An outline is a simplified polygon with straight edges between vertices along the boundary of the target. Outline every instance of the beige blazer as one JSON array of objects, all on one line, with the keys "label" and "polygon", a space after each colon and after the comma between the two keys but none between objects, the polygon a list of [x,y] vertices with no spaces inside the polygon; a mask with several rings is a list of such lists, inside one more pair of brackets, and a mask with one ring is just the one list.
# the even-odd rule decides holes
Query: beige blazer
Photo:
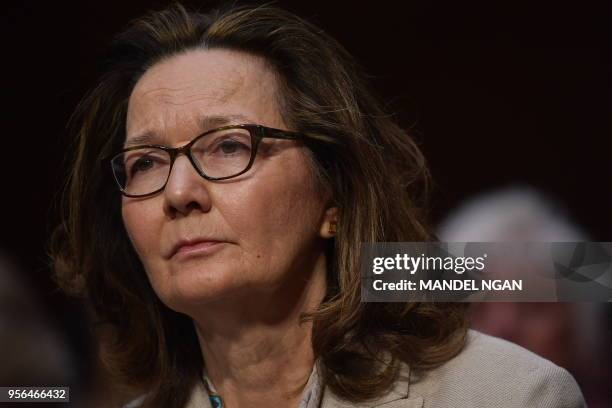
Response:
[{"label": "beige blazer", "polygon": [[[460,354],[440,367],[421,375],[412,372],[407,365],[402,366],[401,374],[390,392],[378,399],[365,403],[356,404],[341,400],[327,388],[323,389],[321,408],[449,408],[462,407],[485,408],[554,408],[571,408],[586,407],[581,391],[573,378],[567,371],[540,357],[512,343],[471,330],[470,329],[466,346]],[[193,391],[186,408],[210,408],[207,394],[203,386],[197,386]]]}]

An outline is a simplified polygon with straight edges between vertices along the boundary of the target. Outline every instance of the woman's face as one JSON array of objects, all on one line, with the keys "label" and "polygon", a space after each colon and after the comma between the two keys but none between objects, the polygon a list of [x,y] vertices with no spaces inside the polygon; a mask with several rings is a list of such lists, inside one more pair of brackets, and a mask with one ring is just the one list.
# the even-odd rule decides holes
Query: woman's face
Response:
[{"label": "woman's face", "polygon": [[[122,216],[130,239],[143,264],[153,288],[161,300],[175,310],[187,313],[194,305],[220,301],[255,299],[260,295],[270,294],[296,282],[303,282],[314,260],[323,256],[322,241],[326,238],[325,201],[316,188],[305,148],[291,140],[266,139],[262,141],[254,165],[247,173],[232,179],[214,182],[201,178],[184,154],[177,158],[164,191],[149,198],[122,198]],[[134,142],[136,137],[148,134],[148,143],[177,147],[185,144],[204,131],[227,124],[254,123],[287,130],[276,99],[277,84],[274,72],[261,58],[237,51],[215,49],[190,51],[160,62],[148,69],[137,83],[130,97],[127,116],[126,143]],[[191,242],[197,245],[176,248],[182,242]],[[211,247],[200,241],[221,241]]]}]

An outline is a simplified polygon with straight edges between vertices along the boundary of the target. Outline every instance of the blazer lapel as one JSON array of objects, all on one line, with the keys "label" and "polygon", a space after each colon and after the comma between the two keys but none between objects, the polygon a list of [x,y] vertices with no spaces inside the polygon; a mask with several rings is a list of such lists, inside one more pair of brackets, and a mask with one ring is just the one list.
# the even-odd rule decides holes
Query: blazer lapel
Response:
[{"label": "blazer lapel", "polygon": [[192,390],[189,400],[185,408],[204,408],[211,407],[208,394],[204,387],[201,383],[197,383]]},{"label": "blazer lapel", "polygon": [[326,396],[324,395],[321,408],[422,408],[424,402],[423,398],[419,396],[413,397],[404,397],[393,400],[387,400],[383,402],[380,400],[357,404],[338,399],[335,397]]},{"label": "blazer lapel", "polygon": [[321,404],[321,408],[413,408],[422,408],[424,400],[421,396],[409,396],[410,374],[410,367],[406,364],[401,362],[400,372],[390,391],[382,397],[372,401],[360,403],[352,403],[341,399],[331,392],[329,388],[325,387]]}]

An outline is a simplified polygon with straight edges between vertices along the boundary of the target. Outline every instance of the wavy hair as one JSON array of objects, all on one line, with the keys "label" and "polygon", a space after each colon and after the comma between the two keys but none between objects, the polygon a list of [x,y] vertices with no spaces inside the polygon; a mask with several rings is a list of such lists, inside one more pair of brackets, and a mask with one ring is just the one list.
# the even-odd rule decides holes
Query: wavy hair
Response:
[{"label": "wavy hair", "polygon": [[[361,303],[359,267],[361,243],[436,240],[426,223],[427,195],[432,181],[423,155],[411,135],[396,124],[378,97],[373,94],[358,64],[343,47],[317,27],[291,13],[273,6],[234,6],[205,13],[191,12],[178,3],[151,13],[133,21],[112,41],[99,83],[85,96],[72,115],[70,128],[74,137],[69,176],[63,191],[61,223],[54,230],[49,247],[57,282],[65,291],[83,297],[94,318],[99,332],[100,358],[112,378],[131,392],[148,391],[145,407],[182,407],[202,372],[203,360],[191,318],[168,309],[156,296],[125,231],[120,212],[121,198],[108,171],[99,159],[119,149],[124,141],[128,100],[135,83],[148,68],[166,58],[195,49],[230,48],[262,56],[275,69],[280,84],[277,97],[283,117],[292,130],[327,136],[308,143],[319,184],[329,191],[339,211],[338,231],[326,248],[328,291],[318,310],[302,317],[313,321],[312,344],[315,355],[323,362],[323,381],[338,396],[357,403],[383,394],[397,377],[402,360],[415,369],[427,369],[441,364],[460,352],[468,329],[464,303]],[[378,358],[384,351],[391,359]]]}]

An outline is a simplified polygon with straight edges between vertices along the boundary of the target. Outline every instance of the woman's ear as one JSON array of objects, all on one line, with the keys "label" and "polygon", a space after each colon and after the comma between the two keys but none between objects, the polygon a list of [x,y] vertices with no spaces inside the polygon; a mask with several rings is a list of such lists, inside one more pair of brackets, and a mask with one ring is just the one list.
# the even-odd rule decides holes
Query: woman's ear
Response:
[{"label": "woman's ear", "polygon": [[337,230],[338,218],[338,207],[329,207],[325,212],[323,221],[321,225],[320,232],[320,236],[325,239],[331,238],[335,236]]}]

